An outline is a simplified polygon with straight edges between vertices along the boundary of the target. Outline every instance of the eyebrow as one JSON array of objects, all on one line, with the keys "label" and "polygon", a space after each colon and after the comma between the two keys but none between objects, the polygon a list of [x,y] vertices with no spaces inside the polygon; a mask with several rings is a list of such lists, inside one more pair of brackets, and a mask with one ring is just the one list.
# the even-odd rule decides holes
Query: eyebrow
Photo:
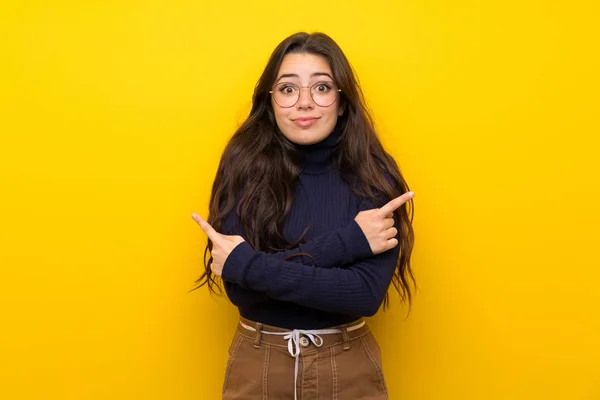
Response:
[{"label": "eyebrow", "polygon": [[[281,79],[286,78],[299,78],[299,75],[297,74],[283,74],[276,79],[276,83],[280,81]],[[330,78],[333,82],[333,78],[329,73],[323,72],[316,72],[310,75],[311,78],[319,76],[326,76]]]}]

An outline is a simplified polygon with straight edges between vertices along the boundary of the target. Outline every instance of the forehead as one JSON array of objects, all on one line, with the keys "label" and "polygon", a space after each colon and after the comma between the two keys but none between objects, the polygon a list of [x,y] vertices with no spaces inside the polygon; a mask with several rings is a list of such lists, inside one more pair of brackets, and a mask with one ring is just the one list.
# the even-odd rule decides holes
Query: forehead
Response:
[{"label": "forehead", "polygon": [[285,55],[282,63],[278,72],[278,77],[285,74],[293,74],[297,75],[301,78],[307,78],[316,73],[326,73],[332,76],[332,72],[328,61],[323,57],[318,55],[303,53],[293,53]]}]

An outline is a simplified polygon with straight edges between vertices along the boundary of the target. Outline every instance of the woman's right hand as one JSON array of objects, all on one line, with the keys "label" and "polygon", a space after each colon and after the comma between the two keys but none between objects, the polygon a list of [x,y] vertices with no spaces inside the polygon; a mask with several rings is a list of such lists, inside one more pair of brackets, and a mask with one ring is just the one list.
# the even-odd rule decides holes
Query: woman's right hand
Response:
[{"label": "woman's right hand", "polygon": [[414,192],[408,192],[392,200],[380,208],[362,211],[358,213],[354,220],[356,221],[368,241],[373,254],[379,254],[391,249],[398,245],[398,240],[395,238],[398,232],[394,225],[393,212],[409,200],[414,197]]}]

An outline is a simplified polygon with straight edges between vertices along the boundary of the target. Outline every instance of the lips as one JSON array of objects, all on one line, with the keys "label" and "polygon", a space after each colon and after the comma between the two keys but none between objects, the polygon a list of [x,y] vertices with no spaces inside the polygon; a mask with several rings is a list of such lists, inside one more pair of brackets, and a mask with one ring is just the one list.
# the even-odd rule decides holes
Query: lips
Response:
[{"label": "lips", "polygon": [[319,118],[313,117],[300,117],[302,118],[298,118],[294,119],[294,123],[299,126],[304,127],[310,126],[314,124],[318,119]]}]

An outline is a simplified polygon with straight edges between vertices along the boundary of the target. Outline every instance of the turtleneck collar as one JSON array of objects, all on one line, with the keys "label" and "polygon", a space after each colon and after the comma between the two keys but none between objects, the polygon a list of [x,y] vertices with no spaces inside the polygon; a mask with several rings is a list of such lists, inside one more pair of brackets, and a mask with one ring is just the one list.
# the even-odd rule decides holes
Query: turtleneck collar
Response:
[{"label": "turtleneck collar", "polygon": [[330,171],[330,167],[337,149],[340,137],[341,136],[338,129],[334,129],[332,133],[322,141],[318,143],[309,145],[294,145],[298,154],[302,171],[302,173],[313,175],[319,175]]}]

